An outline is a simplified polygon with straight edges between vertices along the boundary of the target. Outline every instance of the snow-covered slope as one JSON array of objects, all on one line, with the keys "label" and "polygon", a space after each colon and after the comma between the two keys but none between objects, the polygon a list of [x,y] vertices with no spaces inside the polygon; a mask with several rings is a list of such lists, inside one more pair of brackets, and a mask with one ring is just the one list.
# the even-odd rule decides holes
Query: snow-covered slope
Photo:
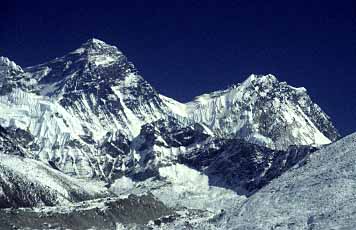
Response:
[{"label": "snow-covered slope", "polygon": [[159,96],[156,92],[140,75],[132,63],[116,48],[96,39],[91,39],[85,43],[78,49],[61,58],[57,58],[47,63],[25,69],[27,75],[31,75],[37,82],[32,90],[44,96],[48,96],[53,100],[57,101],[62,106],[74,117],[79,118],[92,133],[95,139],[102,137],[109,131],[114,130],[119,130],[124,133],[130,138],[135,137],[140,132],[140,126],[148,122],[164,117],[167,111]]},{"label": "snow-covered slope", "polygon": [[0,208],[19,207],[27,207],[47,205],[51,206],[53,205],[66,204],[100,197],[109,196],[110,193],[107,192],[103,182],[92,180],[81,180],[70,177],[50,167],[39,161],[27,158],[0,153]]},{"label": "snow-covered slope", "polygon": [[0,95],[8,93],[15,84],[14,78],[19,75],[23,73],[23,71],[21,67],[17,65],[12,61],[5,57],[0,56]]},{"label": "snow-covered slope", "polygon": [[[178,209],[198,209],[208,211],[208,216],[218,215],[222,209],[227,210],[238,206],[246,199],[271,181],[296,164],[306,156],[315,150],[309,146],[294,146],[286,150],[274,150],[238,139],[223,139],[210,135],[210,130],[198,124],[184,127],[176,119],[162,120],[143,126],[140,135],[132,141],[133,155],[136,160],[132,164],[128,164],[123,177],[115,179],[109,188],[118,195],[129,194],[139,194],[151,192],[168,206]],[[127,159],[132,159],[129,155]]]},{"label": "snow-covered slope", "polygon": [[63,204],[111,195],[106,189],[103,182],[92,180],[88,181],[76,179],[68,176],[56,169],[51,167],[44,163],[30,158],[32,156],[27,153],[27,148],[23,145],[28,145],[31,138],[25,139],[17,137],[19,132],[15,130],[6,130],[0,126],[0,208],[17,207],[28,207],[46,205],[52,205]]},{"label": "snow-covered slope", "polygon": [[174,164],[182,164],[206,175],[209,180],[209,185],[230,189],[241,195],[248,196],[288,169],[316,149],[309,146],[291,146],[285,150],[275,150],[239,139],[226,139],[214,136],[211,130],[197,123],[193,125],[185,126],[175,119],[171,118],[168,120],[159,120],[155,122],[144,125],[141,130],[140,135],[131,141],[132,155],[123,156],[126,162],[132,162],[127,165],[124,174],[140,181],[152,177],[161,175],[161,168],[171,166]]},{"label": "snow-covered slope", "polygon": [[[127,154],[131,151],[127,147],[128,141],[139,134],[141,125],[165,117],[170,113],[160,98],[158,93],[139,75],[134,67],[117,48],[95,39],[91,39],[76,50],[65,56],[37,66],[27,68],[23,71],[13,63],[4,58],[7,70],[2,73],[4,80],[3,85],[7,89],[0,97],[0,126],[19,128],[33,135],[38,148],[32,150],[33,154],[44,161],[53,161],[60,169],[68,174],[84,177],[99,176],[105,178],[117,167],[121,167],[120,154]],[[13,75],[8,73],[18,73]]]},{"label": "snow-covered slope", "polygon": [[[108,180],[119,177],[126,173],[127,169],[142,165],[144,151],[138,149],[141,133],[149,130],[147,124],[153,124],[152,130],[157,129],[157,121],[162,120],[167,122],[171,117],[175,117],[182,127],[200,125],[210,137],[217,136],[224,138],[242,138],[249,142],[275,149],[287,149],[291,145],[320,145],[329,143],[337,138],[338,134],[325,113],[311,101],[304,88],[294,88],[278,80],[272,75],[260,76],[252,75],[241,84],[225,90],[199,96],[192,102],[183,104],[157,93],[155,89],[141,77],[132,63],[115,47],[96,39],[90,39],[73,52],[45,63],[23,69],[6,58],[0,58],[0,82],[1,86],[0,101],[0,126],[21,130],[33,136],[33,147],[29,151],[33,156],[46,162],[51,161],[64,173],[81,177],[100,177]],[[155,145],[153,151],[160,152],[156,156],[168,156],[165,160],[169,163],[171,158],[187,150],[187,144],[177,145],[175,141],[159,145]],[[194,141],[189,137],[191,133],[184,130],[178,140],[182,142],[187,134],[187,139]]]},{"label": "snow-covered slope", "polygon": [[248,229],[354,229],[356,224],[356,178],[355,162],[356,160],[356,134],[352,134],[316,152],[307,158],[298,165],[270,183],[247,200],[240,209],[236,209],[235,213],[228,216],[225,220],[227,224],[225,228]]},{"label": "snow-covered slope", "polygon": [[[197,97],[195,100],[186,104],[183,111],[188,117],[196,122],[205,123],[209,127],[222,136],[237,137],[275,149],[285,149],[290,145],[313,145],[317,146],[331,143],[340,136],[332,124],[329,117],[321,110],[319,106],[313,103],[304,88],[295,88],[290,86],[285,82],[279,82],[275,76],[270,75],[252,75],[242,83],[231,87],[227,90],[219,91]],[[179,109],[179,104],[171,102],[169,106]]]},{"label": "snow-covered slope", "polygon": [[[332,163],[338,163],[338,154],[352,150],[353,136],[326,147],[311,157],[305,166],[300,165],[300,169],[289,170],[320,146],[330,144],[340,136],[326,114],[310,98],[304,88],[295,88],[277,80],[274,75],[252,75],[243,82],[227,89],[199,96],[192,102],[182,103],[161,95],[139,75],[138,71],[119,49],[96,39],[91,39],[72,52],[45,63],[23,69],[5,57],[0,58],[0,206],[7,207],[65,204],[108,194],[103,184],[95,181],[99,178],[106,181],[111,190],[119,195],[152,193],[170,207],[178,208],[181,213],[167,225],[167,229],[175,227],[230,228],[240,225],[242,229],[259,227],[259,222],[270,221],[261,227],[293,226],[288,213],[288,208],[275,209],[274,197],[286,205],[306,205],[294,226],[302,227],[308,213],[307,208],[313,211],[311,188],[325,189],[320,181],[324,175],[330,176],[331,180],[348,172],[349,165],[334,166],[343,173],[333,175]],[[305,191],[307,195],[300,201],[292,197],[290,193]],[[273,206],[267,215],[260,203]],[[317,216],[307,217],[307,223],[315,222]],[[148,224],[153,228],[168,219]],[[251,220],[250,213],[256,213],[256,220]],[[274,215],[286,215],[281,219],[276,219]],[[315,205],[317,212],[324,207]],[[309,170],[316,178],[308,176]],[[284,171],[289,171],[276,180]],[[90,182],[82,178],[91,178]],[[317,163],[315,159],[324,163]]]}]

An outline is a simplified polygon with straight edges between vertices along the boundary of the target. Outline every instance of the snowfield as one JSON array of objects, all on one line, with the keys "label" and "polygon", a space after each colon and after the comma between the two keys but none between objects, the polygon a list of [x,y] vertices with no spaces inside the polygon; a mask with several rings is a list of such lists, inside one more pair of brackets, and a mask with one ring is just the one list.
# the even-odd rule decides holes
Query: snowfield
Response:
[{"label": "snowfield", "polygon": [[260,75],[252,74],[244,81],[226,89],[204,94],[187,103],[182,103],[160,94],[141,76],[136,68],[118,48],[97,39],[91,39],[72,52],[42,64],[23,69],[7,58],[0,56],[0,208],[9,208],[0,213],[0,229],[18,228],[23,229],[200,229],[274,229],[356,229],[356,133],[338,141],[340,136],[330,119],[310,97],[304,87],[297,88],[280,81],[272,74]]},{"label": "snowfield", "polygon": [[150,179],[140,182],[135,182],[128,178],[123,178],[116,180],[114,184],[110,188],[116,195],[121,196],[125,194],[143,194],[150,192],[162,201],[166,206],[178,209],[183,208],[207,210],[217,214],[222,209],[227,209],[232,206],[238,204],[246,199],[246,197],[237,195],[234,191],[227,189],[209,185],[208,177],[199,172],[184,165],[179,164],[175,164],[171,166],[160,168],[159,171],[161,179]]},{"label": "snowfield", "polygon": [[29,207],[34,206],[68,204],[75,202],[102,197],[110,196],[110,194],[105,187],[105,183],[101,181],[78,179],[68,176],[63,173],[49,167],[43,163],[36,160],[25,158],[24,157],[0,154],[0,208],[19,207]]},{"label": "snowfield", "polygon": [[227,215],[224,219],[226,228],[243,229],[313,229],[355,229],[356,223],[356,169],[355,165],[356,159],[356,133],[344,138],[314,153],[308,158],[297,166],[291,169],[249,198],[240,208],[236,208],[234,212]]}]

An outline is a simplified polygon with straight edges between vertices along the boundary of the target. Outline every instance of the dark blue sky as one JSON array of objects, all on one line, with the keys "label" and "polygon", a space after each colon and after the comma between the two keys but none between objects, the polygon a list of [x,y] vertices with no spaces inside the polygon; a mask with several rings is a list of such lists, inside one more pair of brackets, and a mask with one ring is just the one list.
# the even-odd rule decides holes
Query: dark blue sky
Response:
[{"label": "dark blue sky", "polygon": [[40,63],[65,54],[74,49],[91,37],[95,37],[119,47],[139,69],[142,75],[161,93],[181,101],[187,101],[202,93],[225,88],[231,84],[241,82],[251,73],[273,73],[281,80],[293,85],[306,87],[312,97],[331,117],[338,129],[344,134],[356,131],[356,0],[332,0],[264,1],[249,0],[239,1],[197,1],[137,1],[131,0],[110,2],[106,1],[30,1],[2,0],[0,8],[0,56],[7,56],[24,67]]}]

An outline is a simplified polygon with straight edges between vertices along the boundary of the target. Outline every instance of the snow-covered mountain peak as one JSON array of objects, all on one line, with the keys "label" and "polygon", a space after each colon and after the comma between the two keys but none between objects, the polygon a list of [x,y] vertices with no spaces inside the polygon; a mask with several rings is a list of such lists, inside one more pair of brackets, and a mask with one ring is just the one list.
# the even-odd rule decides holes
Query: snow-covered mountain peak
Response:
[{"label": "snow-covered mountain peak", "polygon": [[[66,205],[72,202],[95,197],[105,193],[97,189],[96,182],[88,185],[83,178],[102,178],[117,195],[136,194],[150,192],[176,210],[183,207],[208,210],[214,215],[209,223],[219,223],[232,209],[236,209],[252,194],[252,202],[245,205],[249,211],[266,199],[253,198],[258,190],[303,159],[307,159],[307,170],[321,169],[313,158],[321,156],[322,165],[326,165],[331,178],[335,178],[333,164],[338,162],[319,153],[307,158],[315,148],[335,141],[339,136],[328,116],[311,99],[304,88],[295,88],[279,80],[272,74],[260,75],[252,74],[244,81],[226,89],[204,94],[187,103],[182,103],[159,94],[138,72],[134,66],[117,47],[94,38],[84,43],[76,50],[63,56],[42,64],[22,69],[7,58],[0,56],[0,208],[21,205],[33,206],[42,203],[48,205],[62,203]],[[356,149],[354,136],[351,143],[347,140],[339,142],[338,146]],[[303,185],[297,181],[297,186],[279,187],[275,184],[269,185],[273,192]],[[283,183],[297,177],[291,171],[287,173],[287,180],[280,179]],[[81,178],[80,180],[72,179],[60,172]],[[248,220],[238,222],[244,224],[252,221]],[[331,145],[323,149],[335,148]],[[307,222],[317,220],[308,218]],[[128,209],[122,209],[126,215]]]},{"label": "snow-covered mountain peak", "polygon": [[114,47],[106,43],[105,42],[95,38],[91,38],[82,44],[76,51],[78,51],[78,54],[81,51],[93,49],[103,49],[111,47]]},{"label": "snow-covered mountain peak", "polygon": [[111,46],[109,45],[103,41],[96,38],[92,38],[90,39],[85,43],[83,44],[87,45],[91,45],[100,47],[101,46]]},{"label": "snow-covered mountain peak", "polygon": [[320,145],[327,144],[337,139],[339,135],[337,131],[333,126],[328,116],[313,102],[306,92],[306,88],[297,88],[290,86],[285,82],[280,82],[273,74],[261,75],[252,74],[243,82],[227,89],[205,94],[195,98],[195,100],[186,104],[185,114],[196,122],[203,123],[216,132],[226,136],[237,136],[245,139],[251,142],[261,144],[271,148],[284,149],[290,145]]},{"label": "snow-covered mountain peak", "polygon": [[2,56],[0,56],[0,65],[8,65],[12,62],[9,60],[9,58]]},{"label": "snow-covered mountain peak", "polygon": [[3,65],[8,65],[12,62],[9,60],[9,58],[2,56],[0,56],[0,64]]},{"label": "snow-covered mountain peak", "polygon": [[123,56],[122,52],[118,50],[118,48],[114,46],[108,44],[100,40],[94,38],[90,39],[79,47],[81,48],[79,48],[74,51],[70,53],[73,54],[79,54],[82,59],[84,54],[84,58],[88,60],[90,63],[98,65],[106,65],[111,64],[117,61]]},{"label": "snow-covered mountain peak", "polygon": [[0,73],[12,71],[23,72],[22,68],[8,58],[6,57],[0,56]]},{"label": "snow-covered mountain peak", "polygon": [[[100,148],[100,157],[106,159],[105,152],[110,152],[108,160],[113,163],[118,154],[127,153],[127,141],[138,135],[142,125],[166,117],[170,112],[157,93],[138,73],[136,69],[118,49],[96,39],[91,39],[85,43],[76,51],[42,64],[24,69],[24,73],[11,78],[4,87],[0,88],[0,110],[4,112],[0,116],[0,125],[7,127],[14,126],[24,130],[28,130],[35,138],[40,147],[33,151],[35,155],[44,160],[58,159],[58,167],[62,170],[68,170],[76,175],[85,176],[93,174],[104,174],[91,166],[93,158]],[[81,161],[80,165],[72,164],[69,156]],[[107,140],[107,135],[118,137]],[[110,147],[113,141],[115,147]]]},{"label": "snow-covered mountain peak", "polygon": [[263,95],[266,93],[263,91],[268,91],[274,88],[278,87],[279,82],[277,78],[272,74],[262,75],[251,74],[248,78],[241,83],[235,84],[228,88],[224,90],[220,90],[205,94],[195,97],[193,101],[187,103],[187,105],[200,104],[204,104],[208,103],[212,99],[216,98],[231,97],[239,97],[247,91],[255,91]]},{"label": "snow-covered mountain peak", "polygon": [[15,87],[17,81],[21,81],[21,75],[23,72],[22,68],[6,57],[0,57],[0,95],[5,94],[9,92],[11,92],[12,88]]},{"label": "snow-covered mountain peak", "polygon": [[263,94],[267,93],[269,91],[274,89],[278,87],[280,83],[276,76],[275,76],[271,74],[261,75],[251,74],[246,80],[234,87],[235,91],[240,91],[251,90],[255,91],[260,92]]},{"label": "snow-covered mountain peak", "polygon": [[273,83],[277,83],[279,82],[276,76],[272,74],[260,75],[262,74],[252,74],[242,83],[245,84],[260,84]]},{"label": "snow-covered mountain peak", "polygon": [[98,83],[106,81],[110,86],[117,79],[122,78],[131,73],[137,74],[137,70],[134,67],[117,47],[109,45],[104,42],[97,39],[91,39],[84,43],[77,49],[65,55],[42,64],[31,67],[25,69],[26,74],[25,75],[33,81],[32,88],[41,95],[50,96],[59,96],[67,92],[69,93],[87,91],[94,87],[98,87]]},{"label": "snow-covered mountain peak", "polygon": [[[327,144],[336,139],[338,135],[327,115],[304,93],[299,89],[278,81],[276,77],[270,74],[264,75],[251,75],[239,85],[197,97],[194,101],[184,104],[158,94],[156,90],[140,76],[132,63],[115,47],[96,39],[90,39],[75,51],[46,63],[24,69],[21,74],[9,74],[3,77],[5,83],[0,89],[0,111],[0,125],[6,127],[13,126],[30,132],[35,138],[40,148],[32,152],[44,160],[58,160],[59,168],[80,176],[94,174],[108,176],[113,168],[124,165],[120,155],[130,153],[130,141],[136,140],[145,125],[153,122],[153,129],[158,127],[158,120],[167,120],[172,116],[180,123],[191,127],[180,133],[178,142],[185,143],[196,138],[193,124],[198,123],[203,127],[197,130],[214,137],[229,138],[240,138],[246,141],[275,149],[286,149],[291,145],[318,145]],[[109,163],[117,162],[116,166],[111,166],[104,172],[92,167],[92,158],[98,156],[97,165],[107,165],[99,162],[103,159]],[[163,136],[158,132],[148,133],[156,138],[158,143],[164,143],[159,138]],[[78,164],[69,160],[69,155],[78,160]],[[10,61],[2,57],[3,62],[9,65]],[[152,148],[168,147],[164,144]],[[102,152],[97,153],[98,145]],[[175,148],[176,153],[183,151]],[[150,127],[146,126],[146,131],[150,131]],[[108,135],[116,138],[107,139]],[[110,157],[104,156],[107,152]]]}]

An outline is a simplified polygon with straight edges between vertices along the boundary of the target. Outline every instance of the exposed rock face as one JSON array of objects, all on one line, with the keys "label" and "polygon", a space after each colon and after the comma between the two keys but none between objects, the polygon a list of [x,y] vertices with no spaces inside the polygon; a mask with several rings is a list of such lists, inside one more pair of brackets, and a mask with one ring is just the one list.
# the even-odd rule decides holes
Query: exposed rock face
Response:
[{"label": "exposed rock face", "polygon": [[314,145],[316,146],[326,144],[336,140],[339,136],[337,131],[332,124],[328,116],[321,110],[319,106],[313,103],[304,88],[295,88],[288,85],[284,82],[279,82],[275,76],[271,75],[251,75],[247,80],[226,90],[203,95],[198,97],[194,101],[187,104],[187,116],[192,118],[196,122],[203,122],[216,132],[222,136],[242,138],[250,142],[266,146],[275,149],[286,149],[291,145]]},{"label": "exposed rock face", "polygon": [[316,148],[309,146],[291,146],[286,150],[275,150],[239,139],[227,139],[211,136],[211,131],[198,124],[185,127],[180,126],[178,120],[172,119],[168,122],[162,120],[143,126],[140,134],[134,141],[134,152],[137,156],[138,161],[133,170],[127,171],[126,175],[130,175],[137,180],[143,180],[153,176],[159,176],[159,168],[166,167],[178,163],[199,171],[208,176],[210,185],[231,189],[239,194],[249,196],[296,164],[316,150]]},{"label": "exposed rock face", "polygon": [[[294,172],[318,174],[312,181],[318,181],[324,175],[318,175],[321,164],[308,162],[323,153],[336,152],[340,147],[340,154],[346,151],[341,144],[325,146],[338,139],[339,135],[329,118],[311,99],[304,88],[295,88],[277,80],[273,75],[251,75],[243,82],[226,89],[199,96],[193,101],[184,104],[159,94],[153,87],[140,76],[138,71],[119,49],[96,39],[90,39],[79,48],[64,56],[39,65],[22,69],[7,58],[0,57],[0,208],[63,205],[52,209],[14,211],[22,218],[12,217],[12,224],[21,228],[48,228],[43,223],[75,229],[77,221],[81,223],[80,228],[100,227],[109,229],[123,227],[117,223],[129,226],[169,229],[180,228],[222,229],[237,226],[244,228],[258,228],[268,214],[258,203],[270,204],[277,194],[279,200],[306,206],[305,213],[314,208],[289,198],[295,186],[303,189],[303,183]],[[325,217],[317,211],[308,216],[295,214],[297,226],[305,227],[304,223],[325,223]],[[336,156],[327,158],[319,157],[328,167],[327,180],[337,178],[326,159],[339,163]],[[104,196],[111,196],[113,191],[119,195],[137,194],[124,199],[108,199],[80,202]],[[268,227],[274,228],[280,226],[272,216]],[[340,171],[347,170],[350,162],[336,166]],[[12,212],[0,213],[0,220],[6,220]],[[0,221],[0,229],[13,225],[6,221]],[[284,177],[289,178],[286,190],[275,183],[285,184]],[[352,148],[349,139],[338,142],[347,144],[347,151]],[[163,201],[165,205],[150,195],[138,196],[150,192]],[[258,223],[251,220],[250,211],[255,212]],[[286,215],[288,209],[282,214],[272,208],[271,214]],[[281,226],[288,226],[293,222],[282,220]],[[167,206],[176,208],[180,213],[175,213]],[[305,191],[312,197],[309,186]],[[317,148],[325,148],[318,152],[313,155]],[[263,202],[258,197],[267,197]]]},{"label": "exposed rock face", "polygon": [[31,144],[34,138],[26,132],[21,130],[5,129],[0,126],[0,208],[4,208],[29,207],[45,205],[51,206],[55,205],[81,201],[110,195],[103,186],[104,182],[92,181],[83,181],[72,178],[53,168],[54,165],[44,163],[30,158],[33,157],[29,152],[33,146]]},{"label": "exposed rock face", "polygon": [[355,191],[356,183],[355,178],[355,169],[354,165],[356,154],[356,134],[352,134],[316,152],[308,157],[298,165],[270,183],[255,194],[244,204],[228,217],[225,218],[227,228],[250,229],[353,229],[356,223],[355,213],[356,205],[354,201],[356,196]]},{"label": "exposed rock face", "polygon": [[1,58],[0,71],[2,92],[0,98],[0,125],[17,130],[23,130],[33,137],[31,154],[46,162],[51,162],[63,172],[80,177],[100,177],[107,180],[120,177],[124,171],[141,161],[138,157],[135,140],[138,140],[139,133],[149,132],[147,124],[151,123],[151,130],[157,129],[158,121],[168,122],[173,116],[179,124],[182,129],[181,133],[167,141],[162,147],[182,152],[184,148],[202,140],[190,137],[191,131],[185,129],[190,126],[200,126],[209,131],[210,136],[243,139],[248,142],[275,149],[286,150],[291,145],[320,145],[329,143],[337,138],[338,134],[325,113],[311,101],[304,88],[294,88],[278,80],[272,75],[258,76],[252,75],[241,84],[225,90],[199,96],[195,101],[183,104],[161,95],[139,75],[132,63],[115,47],[96,39],[91,39],[76,50],[66,55],[43,64],[23,69],[6,58]]},{"label": "exposed rock face", "polygon": [[[68,174],[83,177],[98,176],[104,178],[110,178],[120,163],[121,153],[128,154],[130,150],[128,149],[129,141],[140,132],[141,125],[167,116],[169,112],[155,90],[143,79],[138,74],[136,69],[116,47],[110,46],[96,39],[92,39],[73,52],[63,57],[55,59],[47,63],[17,71],[18,75],[4,82],[3,85],[10,84],[17,85],[0,98],[0,108],[3,112],[0,116],[0,125],[26,130],[35,137],[35,143],[38,148],[33,150],[33,154],[44,161],[50,161],[55,163],[56,167]],[[22,84],[24,81],[29,84]]]},{"label": "exposed rock face", "polygon": [[11,61],[8,58],[4,57],[0,57],[0,95],[6,94],[10,92],[11,92],[12,88],[16,87],[16,82],[18,81],[17,76],[18,76],[23,73],[23,72],[22,68]]},{"label": "exposed rock face", "polygon": [[[9,128],[8,130],[0,126],[0,153],[5,154],[13,155],[24,156],[26,155],[26,151],[24,149],[24,145],[29,143],[28,139],[32,140],[32,136],[26,135],[11,135],[12,133],[16,133],[18,129],[16,130],[10,130],[14,132],[10,133]],[[23,140],[24,138],[24,142],[19,141],[16,141],[15,137],[21,138]]]},{"label": "exposed rock face", "polygon": [[30,209],[12,210],[3,210],[0,214],[0,228],[3,229],[70,229],[76,230],[85,229],[110,229],[114,230],[124,228],[124,226],[135,228],[144,228],[149,221],[157,219],[174,214],[173,210],[167,208],[164,204],[153,197],[151,194],[139,196],[131,195],[126,198],[109,198],[101,199],[78,203],[74,205]]},{"label": "exposed rock face", "polygon": [[295,146],[291,147],[287,150],[273,150],[243,141],[234,139],[229,140],[215,140],[203,146],[197,151],[185,155],[181,155],[179,161],[184,164],[200,171],[209,176],[209,185],[216,186],[232,189],[239,194],[249,196],[254,193],[274,179],[312,153],[317,149],[306,146]]},{"label": "exposed rock face", "polygon": [[73,116],[79,118],[82,123],[86,123],[93,136],[100,137],[107,131],[119,130],[131,138],[137,135],[140,130],[140,126],[147,122],[153,121],[161,117],[165,117],[164,113],[168,112],[157,93],[140,75],[132,63],[116,48],[96,39],[91,39],[76,50],[63,57],[55,59],[47,63],[25,69],[29,75],[32,75],[38,82],[34,87],[36,93],[53,98]]},{"label": "exposed rock face", "polygon": [[0,208],[43,206],[41,205],[52,206],[62,204],[68,204],[75,202],[102,197],[111,195],[105,190],[104,183],[97,181],[87,181],[75,179],[68,176],[59,171],[54,169],[39,161],[19,156],[1,154],[0,155]]}]

